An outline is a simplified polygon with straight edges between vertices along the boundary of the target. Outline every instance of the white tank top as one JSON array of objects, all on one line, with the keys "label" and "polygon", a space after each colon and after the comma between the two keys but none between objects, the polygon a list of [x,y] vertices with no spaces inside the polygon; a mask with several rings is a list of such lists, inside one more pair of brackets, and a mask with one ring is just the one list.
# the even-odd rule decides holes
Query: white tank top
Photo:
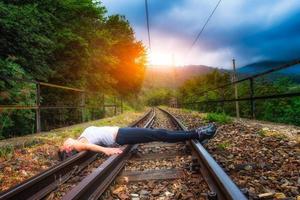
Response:
[{"label": "white tank top", "polygon": [[105,126],[101,127],[91,126],[87,128],[86,128],[80,136],[79,139],[83,137],[87,139],[89,143],[95,144],[103,146],[112,146],[116,145],[116,143],[115,138],[118,132],[119,128],[120,127],[114,126]]}]

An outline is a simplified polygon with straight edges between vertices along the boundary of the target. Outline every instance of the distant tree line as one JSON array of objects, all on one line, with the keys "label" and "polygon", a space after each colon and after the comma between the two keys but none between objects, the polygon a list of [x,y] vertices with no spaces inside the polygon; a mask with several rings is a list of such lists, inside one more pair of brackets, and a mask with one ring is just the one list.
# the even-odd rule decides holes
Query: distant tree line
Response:
[{"label": "distant tree line", "polygon": [[[234,99],[234,90],[233,86],[228,87],[223,89],[219,89],[203,94],[204,91],[224,85],[231,82],[231,77],[229,73],[224,73],[216,70],[204,76],[199,76],[186,81],[184,85],[179,88],[178,93],[178,98],[184,107],[199,110],[205,112],[220,112],[235,116],[235,102],[225,103],[211,103],[209,104],[201,103],[194,105],[187,105],[186,103],[211,100]],[[293,98],[288,98],[260,100],[255,100],[255,115],[256,119],[291,124],[300,125],[300,97],[291,97]],[[267,76],[265,77],[255,79],[254,88],[255,92],[255,96],[261,96],[287,93],[300,91],[300,86],[293,80],[286,77],[282,77],[274,80]],[[245,97],[249,97],[250,93],[250,89],[249,82],[247,81],[238,84],[238,90],[239,98]],[[250,116],[250,101],[243,101],[239,103],[241,116],[249,118]]]},{"label": "distant tree line", "polygon": [[[88,0],[1,0],[0,5],[0,75],[9,77],[30,79],[81,88],[94,94],[88,96],[86,102],[96,106],[103,98],[103,94],[112,94],[129,99],[138,93],[144,78],[146,56],[144,47],[141,42],[136,41],[133,30],[125,17],[118,15],[107,16],[107,11],[100,1]],[[0,137],[7,137],[34,132],[34,110],[25,110],[9,111],[1,110],[0,115]],[[15,104],[22,105],[33,105],[35,101],[35,85],[4,79],[0,79],[0,105],[7,105]],[[80,95],[70,92],[66,92],[56,89],[42,88],[42,105],[61,105],[76,104],[80,102]],[[60,110],[59,118],[63,118],[66,121],[74,121],[79,112],[75,110]],[[52,120],[58,115],[45,111],[43,120]]]}]

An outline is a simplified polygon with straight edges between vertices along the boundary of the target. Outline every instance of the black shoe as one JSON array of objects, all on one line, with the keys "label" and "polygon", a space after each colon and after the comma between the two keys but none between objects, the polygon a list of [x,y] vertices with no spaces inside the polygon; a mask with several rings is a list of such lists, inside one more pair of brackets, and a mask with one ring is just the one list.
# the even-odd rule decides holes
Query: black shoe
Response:
[{"label": "black shoe", "polygon": [[65,151],[58,151],[58,156],[60,161],[63,161],[72,156],[78,153],[76,150],[72,150],[72,151],[68,153],[64,150]]},{"label": "black shoe", "polygon": [[210,125],[199,127],[199,128],[195,130],[198,134],[198,140],[202,143],[208,142],[206,141],[212,138],[216,135],[217,130],[217,126],[214,124],[208,124]]}]

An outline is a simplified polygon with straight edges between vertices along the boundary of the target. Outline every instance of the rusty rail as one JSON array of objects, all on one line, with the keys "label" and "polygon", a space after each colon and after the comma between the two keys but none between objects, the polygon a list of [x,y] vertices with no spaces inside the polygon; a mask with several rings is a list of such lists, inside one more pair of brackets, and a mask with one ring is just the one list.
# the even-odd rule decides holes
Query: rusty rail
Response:
[{"label": "rusty rail", "polygon": [[[113,155],[100,166],[92,173],[81,181],[81,182],[68,193],[63,197],[63,200],[73,200],[98,199],[103,193],[115,178],[125,165],[126,160],[130,157],[131,153],[136,147],[138,145],[128,145],[123,148],[123,153],[119,155]],[[153,108],[152,111],[148,113],[144,117],[145,119],[152,115],[148,121],[143,127],[150,127],[154,119],[155,115]]]},{"label": "rusty rail", "polygon": [[[76,171],[81,170],[87,166],[96,159],[96,153],[90,152],[80,152],[74,156],[64,161],[57,165],[52,167],[45,171],[23,182],[4,192],[0,193],[0,200],[28,199],[33,199],[35,200],[42,199],[48,194],[52,191],[56,189],[60,184],[68,180],[72,175]],[[148,119],[153,110],[151,110],[142,117],[135,122],[130,124],[129,126],[134,127]],[[115,156],[111,156],[105,163],[109,163],[109,161],[114,160]]]},{"label": "rusty rail", "polygon": [[[112,156],[92,173],[82,181],[79,184],[63,197],[64,200],[77,200],[81,199],[85,200],[90,199],[98,199],[104,192],[106,190],[122,169],[125,164],[126,160],[130,157],[130,153],[137,145],[132,146],[130,145],[125,147],[124,152],[120,155]],[[200,162],[201,168],[201,172],[209,186],[212,192],[208,194],[209,199],[226,200],[245,200],[247,199],[241,191],[216,162],[202,146],[198,141],[194,140],[189,142],[190,143],[198,157]],[[187,130],[185,126],[177,119],[167,111],[160,109],[167,114],[178,127],[184,130]],[[147,127],[151,125],[155,116],[154,113],[149,122],[144,126]]]},{"label": "rusty rail", "polygon": [[[209,195],[211,199],[222,200],[244,200],[248,199],[245,196],[232,180],[223,170],[212,157],[205,149],[198,140],[192,140],[188,143],[190,143],[199,159],[201,173],[212,191]],[[159,108],[162,111],[167,114],[178,127],[183,130],[188,130],[177,118],[167,111],[163,109]]]}]

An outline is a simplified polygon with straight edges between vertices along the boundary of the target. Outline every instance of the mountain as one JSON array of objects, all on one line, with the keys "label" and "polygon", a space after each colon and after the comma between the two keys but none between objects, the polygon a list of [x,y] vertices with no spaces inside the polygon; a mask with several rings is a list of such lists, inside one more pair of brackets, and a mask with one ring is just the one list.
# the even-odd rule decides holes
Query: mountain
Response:
[{"label": "mountain", "polygon": [[[259,61],[261,62],[256,62],[237,69],[237,71],[239,78],[242,78],[267,71],[276,68],[280,66],[292,62],[290,61]],[[265,78],[271,81],[272,81],[276,80],[280,78],[284,78],[288,77],[289,78],[295,82],[300,83],[300,64],[284,69],[263,76],[264,79]]]},{"label": "mountain", "polygon": [[188,66],[177,67],[169,66],[151,66],[146,69],[145,79],[144,83],[144,87],[163,87],[172,88],[181,86],[185,81],[195,76],[202,75],[204,75],[218,68],[202,65],[190,65]]},{"label": "mountain", "polygon": [[[240,74],[246,74],[251,75],[263,72],[290,62],[292,61],[261,61],[259,62],[253,63],[237,69],[237,72]],[[300,65],[298,64],[299,65],[295,65],[286,69],[275,72],[274,73],[274,74],[289,75],[300,75]]]}]

